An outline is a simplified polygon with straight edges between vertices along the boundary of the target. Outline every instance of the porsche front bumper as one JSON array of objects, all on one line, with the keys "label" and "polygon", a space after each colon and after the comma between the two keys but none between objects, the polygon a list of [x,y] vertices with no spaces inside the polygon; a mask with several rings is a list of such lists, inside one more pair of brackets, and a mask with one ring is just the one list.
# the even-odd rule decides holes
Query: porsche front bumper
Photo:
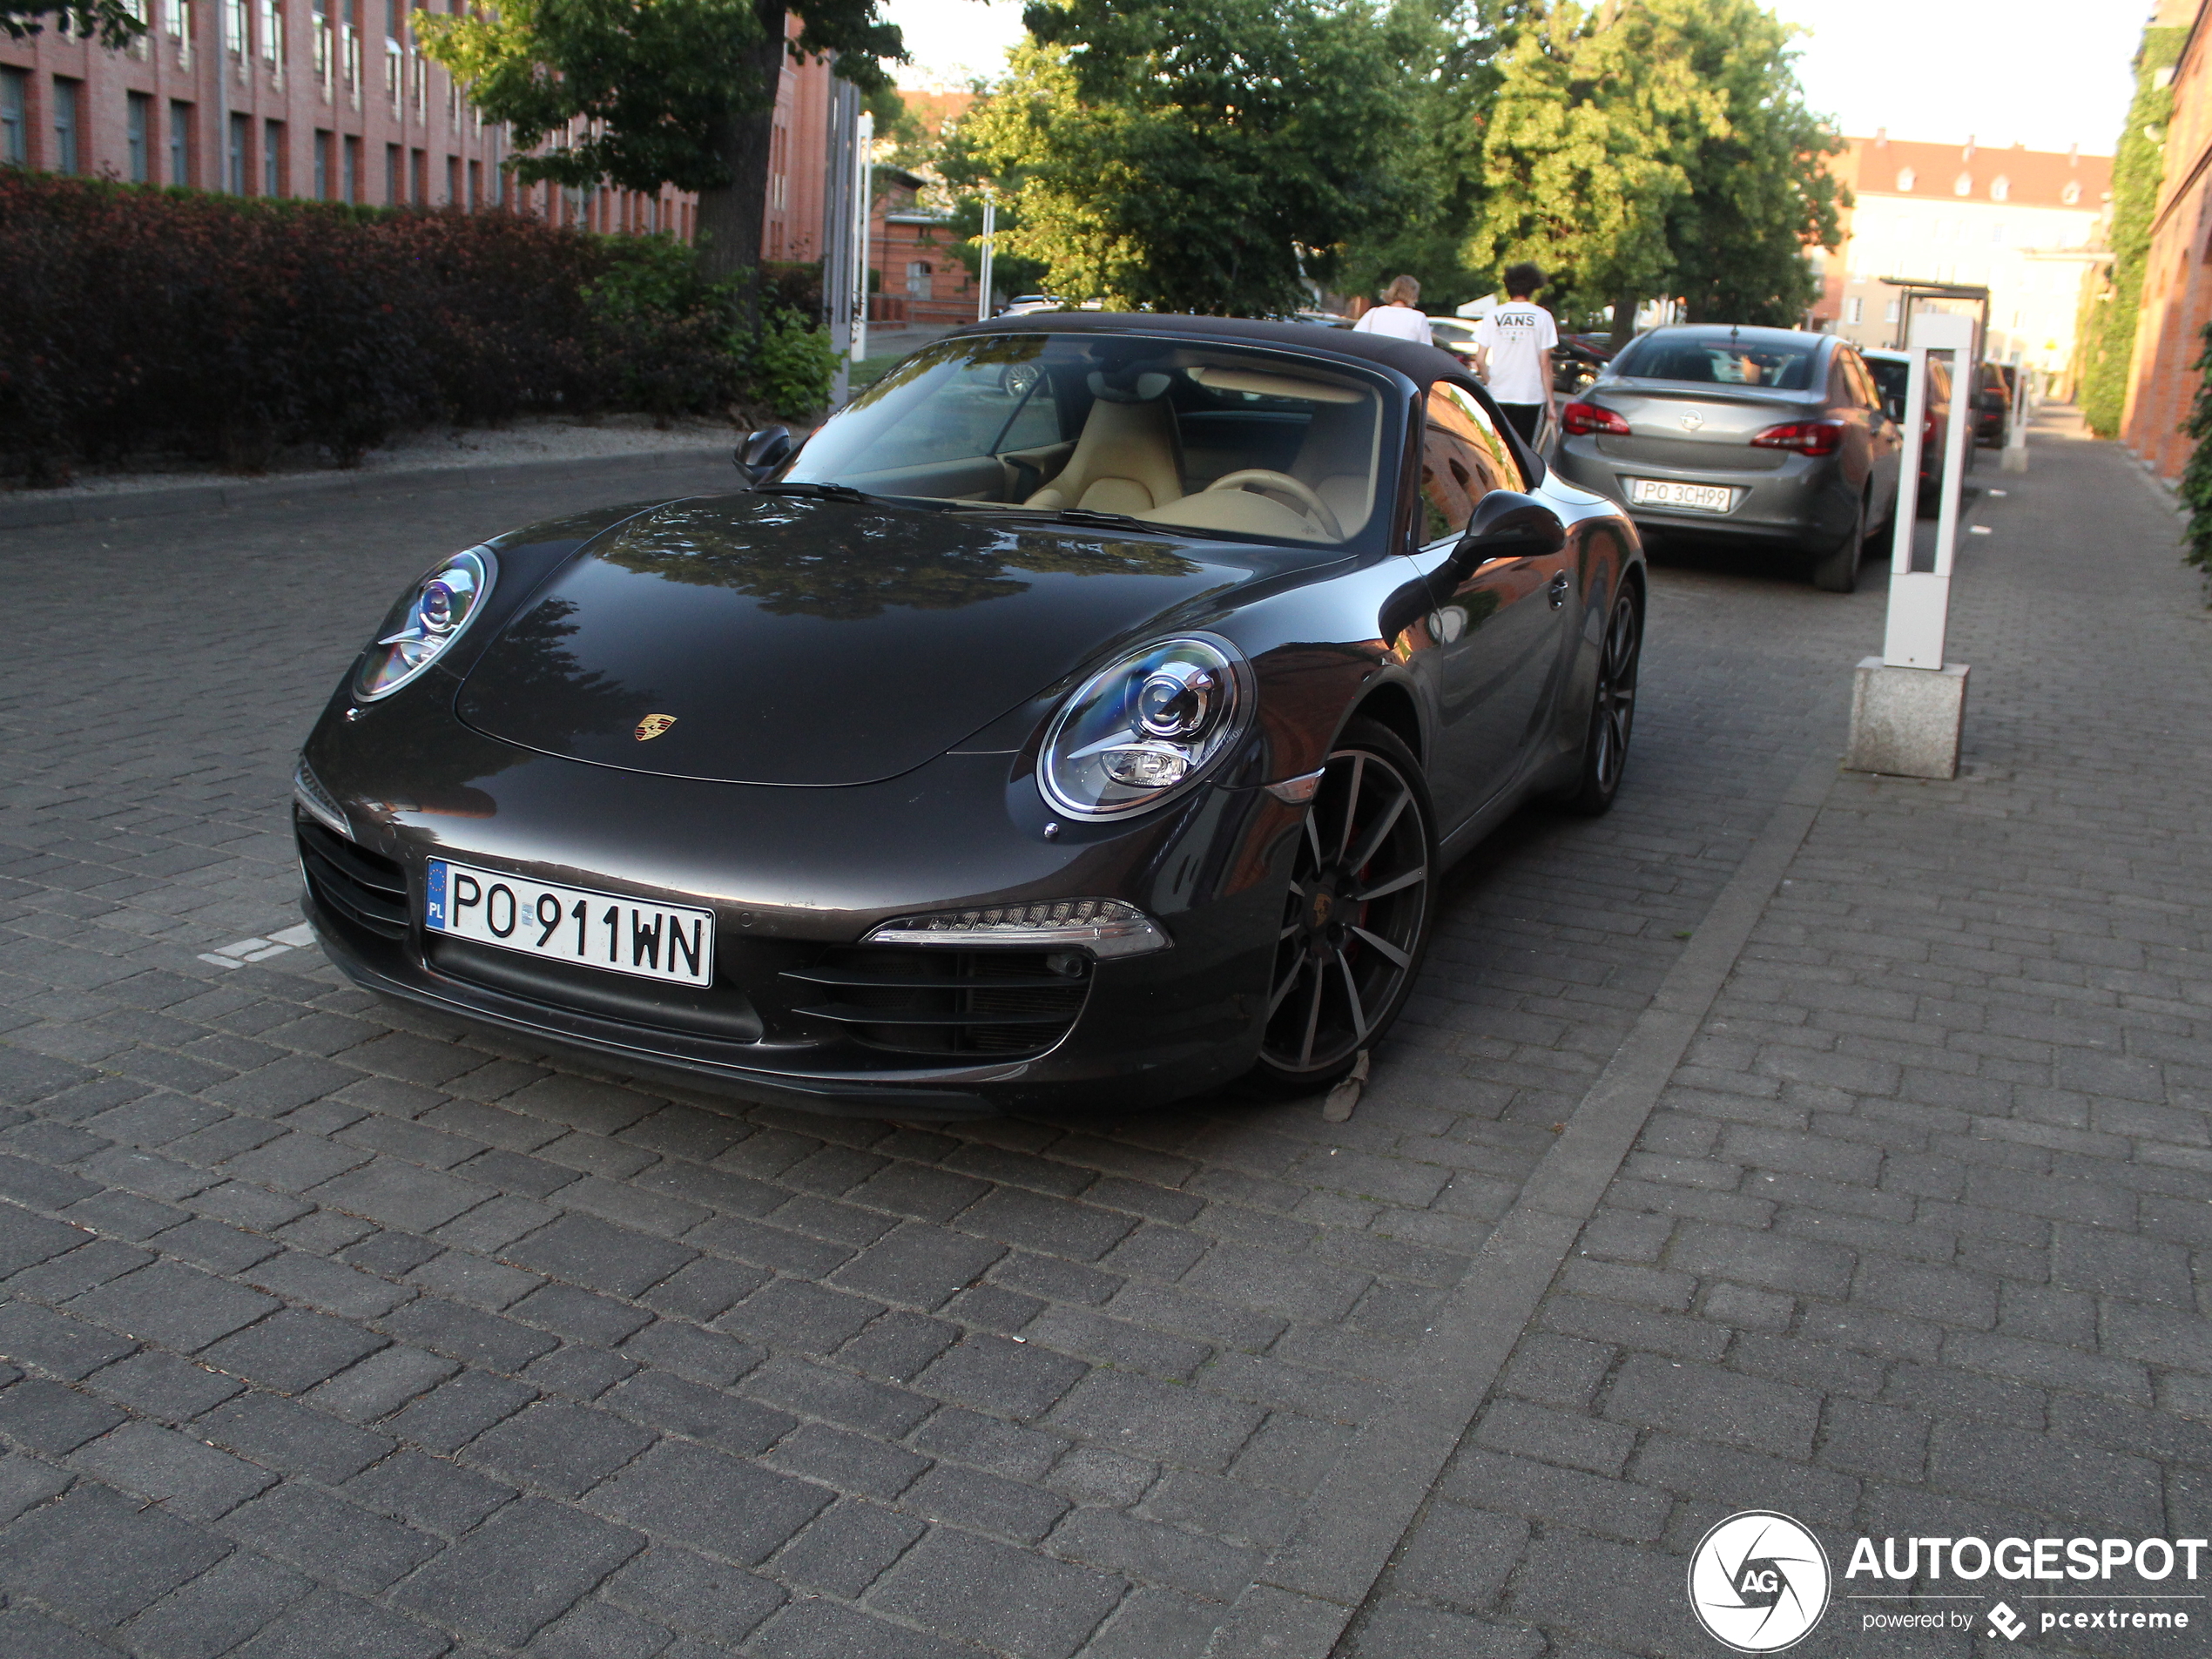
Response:
[{"label": "porsche front bumper", "polygon": [[[1291,842],[1303,813],[1258,789],[1206,788],[1132,826],[1068,826],[1049,838],[1033,783],[1008,778],[1009,755],[950,755],[887,784],[833,789],[763,788],[631,773],[516,751],[489,788],[468,789],[465,813],[438,799],[395,803],[329,753],[313,758],[350,834],[335,834],[321,813],[295,813],[308,917],[331,960],[363,988],[595,1057],[604,1066],[815,1110],[901,1118],[972,1116],[1017,1109],[1136,1108],[1197,1093],[1242,1075],[1257,1055]],[[555,963],[424,930],[425,868],[436,857],[542,880],[712,909],[717,921],[713,984],[692,988]],[[1147,954],[1103,958],[995,941],[968,947],[863,944],[870,931],[897,915],[1069,897],[1122,899],[1155,918],[1172,944]]]}]

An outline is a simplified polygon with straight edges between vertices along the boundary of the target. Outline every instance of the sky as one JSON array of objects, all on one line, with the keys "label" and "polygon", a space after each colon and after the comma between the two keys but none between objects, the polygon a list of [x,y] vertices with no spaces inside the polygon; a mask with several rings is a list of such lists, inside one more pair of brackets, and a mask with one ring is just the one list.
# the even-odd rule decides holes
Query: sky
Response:
[{"label": "sky", "polygon": [[[1896,138],[2000,146],[2020,141],[2033,149],[2064,151],[2077,142],[2086,154],[2111,154],[2133,89],[2129,66],[2151,0],[1768,0],[1783,17],[1804,28],[1797,68],[1811,108],[1834,118],[1848,135],[1868,136],[1884,126]],[[996,78],[1007,48],[1021,37],[1022,0],[886,0],[885,11],[903,30],[915,64],[899,77],[907,85]]]}]

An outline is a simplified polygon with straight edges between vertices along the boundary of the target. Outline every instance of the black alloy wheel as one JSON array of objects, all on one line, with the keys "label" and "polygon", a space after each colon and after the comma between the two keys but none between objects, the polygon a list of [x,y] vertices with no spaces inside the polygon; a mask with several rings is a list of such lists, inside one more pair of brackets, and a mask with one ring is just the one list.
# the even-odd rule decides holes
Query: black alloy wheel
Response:
[{"label": "black alloy wheel", "polygon": [[1341,1077],[1394,1022],[1418,973],[1432,927],[1435,853],[1432,805],[1418,765],[1402,742],[1386,728],[1355,719],[1331,755],[1303,826],[1283,914],[1260,1055],[1251,1080],[1277,1096],[1314,1093]]},{"label": "black alloy wheel", "polygon": [[1856,510],[1854,523],[1843,543],[1831,552],[1817,557],[1811,568],[1812,585],[1820,590],[1846,594],[1856,592],[1858,570],[1865,553],[1869,531],[1870,504],[1863,496]]},{"label": "black alloy wheel", "polygon": [[1642,617],[1635,591],[1625,587],[1616,597],[1606,629],[1598,664],[1580,776],[1563,802],[1568,810],[1589,816],[1601,815],[1611,808],[1621,782],[1632,733],[1640,662]]}]

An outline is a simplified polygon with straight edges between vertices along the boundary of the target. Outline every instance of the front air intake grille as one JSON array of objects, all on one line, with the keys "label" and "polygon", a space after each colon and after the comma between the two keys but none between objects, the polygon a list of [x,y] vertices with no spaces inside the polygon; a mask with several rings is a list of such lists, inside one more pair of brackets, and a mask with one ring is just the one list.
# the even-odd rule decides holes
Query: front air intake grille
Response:
[{"label": "front air intake grille", "polygon": [[862,948],[833,951],[812,968],[785,970],[782,975],[798,1015],[834,1023],[853,1040],[873,1048],[906,1054],[1018,1056],[1042,1052],[1062,1039],[1082,1010],[1092,964],[1079,953],[989,949]]},{"label": "front air intake grille", "polygon": [[303,813],[294,813],[295,829],[306,880],[317,903],[327,911],[381,937],[395,940],[405,937],[410,917],[406,875],[398,863],[341,838]]}]

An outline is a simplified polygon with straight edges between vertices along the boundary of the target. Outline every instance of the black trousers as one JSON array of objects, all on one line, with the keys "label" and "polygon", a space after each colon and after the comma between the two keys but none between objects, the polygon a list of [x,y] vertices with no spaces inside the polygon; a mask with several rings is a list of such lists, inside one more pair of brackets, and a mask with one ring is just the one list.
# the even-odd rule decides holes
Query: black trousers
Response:
[{"label": "black trousers", "polygon": [[1526,442],[1534,444],[1544,407],[1541,404],[1519,404],[1500,402],[1499,408],[1512,426]]}]

